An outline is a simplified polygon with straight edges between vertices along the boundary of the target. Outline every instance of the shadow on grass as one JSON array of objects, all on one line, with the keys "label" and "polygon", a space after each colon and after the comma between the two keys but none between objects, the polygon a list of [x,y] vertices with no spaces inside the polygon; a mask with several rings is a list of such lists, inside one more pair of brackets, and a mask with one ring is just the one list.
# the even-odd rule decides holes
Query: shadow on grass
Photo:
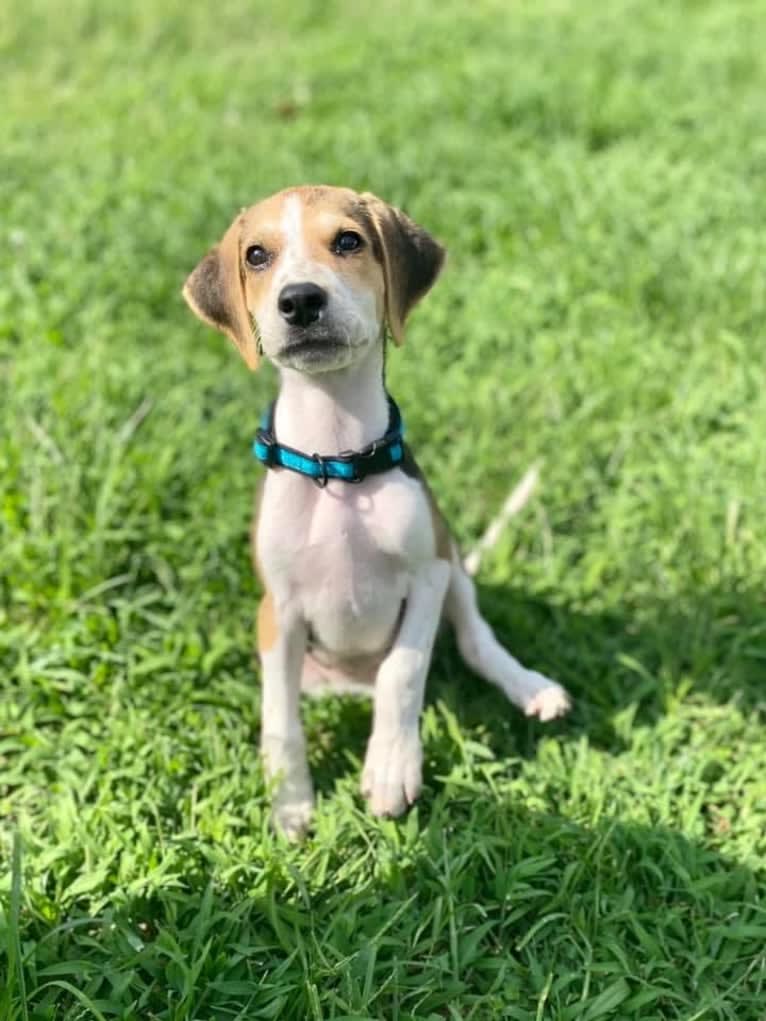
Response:
[{"label": "shadow on grass", "polygon": [[[760,592],[701,593],[689,600],[689,609],[659,601],[649,609],[599,614],[580,612],[561,604],[543,602],[506,587],[479,585],[480,605],[500,641],[522,662],[562,682],[574,697],[574,709],[567,718],[547,725],[527,720],[503,695],[464,666],[449,628],[444,628],[437,642],[428,681],[426,704],[441,700],[467,730],[479,729],[496,754],[533,756],[540,736],[553,732],[565,739],[587,736],[590,743],[613,754],[624,750],[624,743],[614,727],[614,716],[634,706],[634,723],[649,725],[658,721],[676,694],[687,691],[721,703],[735,698],[742,709],[761,714],[766,706],[763,680],[766,669],[766,609]],[[319,789],[326,793],[362,759],[372,723],[372,703],[362,698],[329,698],[324,703],[321,724],[311,731],[312,764]]]},{"label": "shadow on grass", "polygon": [[[551,732],[566,740],[586,736],[591,744],[613,754],[626,747],[614,726],[614,716],[631,707],[635,724],[651,725],[664,716],[669,702],[685,691],[721,703],[735,698],[742,709],[761,714],[766,706],[763,678],[766,667],[766,610],[759,592],[697,593],[687,612],[677,604],[655,603],[649,611],[594,614],[531,598],[507,587],[479,585],[480,605],[500,640],[523,662],[562,682],[574,697],[574,709],[567,718],[547,725],[527,720],[499,691],[476,676],[463,663],[449,628],[445,627],[436,644],[425,703],[443,702],[467,731],[479,731],[496,755],[534,756],[539,738]],[[372,703],[364,698],[325,698],[320,723],[308,726],[312,765],[318,789],[326,794],[362,760],[372,723]]]},{"label": "shadow on grass", "polygon": [[[553,725],[562,736],[586,734],[591,742],[610,751],[620,750],[621,742],[612,725],[614,715],[635,706],[635,723],[652,724],[665,714],[669,701],[685,691],[721,703],[736,699],[742,709],[761,714],[766,707],[763,678],[766,670],[766,610],[763,594],[747,591],[695,593],[685,605],[657,600],[648,608],[598,614],[576,611],[563,604],[542,602],[505,587],[479,585],[480,607],[501,641],[518,659],[563,683],[574,697],[574,709],[568,718]],[[529,753],[546,726],[528,722],[518,712],[507,709],[506,698],[474,676],[463,664],[451,635],[446,633],[436,647],[428,696],[443,699],[466,726],[484,724],[501,749],[510,731]]]},{"label": "shadow on grass", "polygon": [[549,1018],[711,1018],[752,1021],[763,1017],[766,923],[762,887],[753,872],[671,831],[609,820],[589,830],[559,816],[530,812],[479,788],[447,791],[420,806],[419,829],[402,838],[402,824],[369,825],[364,843],[320,840],[304,849],[270,847],[265,861],[251,863],[222,885],[204,866],[149,897],[134,897],[90,918],[73,911],[60,927],[28,919],[23,936],[27,1003],[32,1017],[78,1016],[84,1004],[125,1019],[346,1017],[352,1019],[468,1017]]}]

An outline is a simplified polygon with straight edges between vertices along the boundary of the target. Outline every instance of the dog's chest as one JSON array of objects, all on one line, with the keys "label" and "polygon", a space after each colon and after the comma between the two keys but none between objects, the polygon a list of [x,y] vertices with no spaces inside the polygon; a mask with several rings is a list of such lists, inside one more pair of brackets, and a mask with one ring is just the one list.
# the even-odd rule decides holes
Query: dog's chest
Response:
[{"label": "dog's chest", "polygon": [[316,639],[327,648],[345,653],[377,651],[390,637],[406,595],[411,571],[424,559],[433,555],[433,539],[429,510],[422,487],[399,470],[352,485],[336,482],[320,490],[309,480],[284,473],[267,477],[257,535],[258,558],[270,588],[298,604]]}]

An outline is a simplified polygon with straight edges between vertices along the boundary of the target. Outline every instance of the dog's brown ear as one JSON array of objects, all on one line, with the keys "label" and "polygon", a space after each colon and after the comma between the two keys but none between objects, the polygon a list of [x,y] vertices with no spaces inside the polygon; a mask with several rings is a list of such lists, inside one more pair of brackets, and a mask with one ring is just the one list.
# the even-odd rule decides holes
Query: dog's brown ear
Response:
[{"label": "dog's brown ear", "polygon": [[434,283],[444,263],[446,252],[429,234],[398,209],[368,193],[362,196],[365,201],[380,244],[385,283],[385,300],[386,318],[395,343],[402,344],[404,337],[404,323],[413,306],[424,296]]},{"label": "dog's brown ear", "polygon": [[220,242],[209,251],[188,277],[183,288],[183,296],[194,313],[206,323],[224,333],[233,341],[249,368],[254,371],[258,366],[259,358],[257,341],[246,304],[239,249],[240,227],[239,218],[228,230]]}]

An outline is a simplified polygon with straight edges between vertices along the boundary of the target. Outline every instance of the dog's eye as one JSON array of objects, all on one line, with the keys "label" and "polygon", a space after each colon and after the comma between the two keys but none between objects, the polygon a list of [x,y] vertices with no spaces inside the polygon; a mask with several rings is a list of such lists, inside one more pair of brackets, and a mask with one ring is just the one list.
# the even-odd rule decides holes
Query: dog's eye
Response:
[{"label": "dog's eye", "polygon": [[246,262],[253,268],[262,268],[270,261],[270,255],[261,245],[253,245],[248,247],[245,254]]},{"label": "dog's eye", "polygon": [[363,240],[359,234],[353,231],[345,230],[338,234],[333,244],[333,249],[337,255],[342,255],[349,254],[361,248],[363,244]]}]

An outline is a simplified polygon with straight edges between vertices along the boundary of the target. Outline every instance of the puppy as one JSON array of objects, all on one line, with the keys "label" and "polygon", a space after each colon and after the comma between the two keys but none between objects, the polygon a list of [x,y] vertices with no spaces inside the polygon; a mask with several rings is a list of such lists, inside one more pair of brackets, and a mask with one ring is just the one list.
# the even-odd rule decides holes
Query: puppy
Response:
[{"label": "puppy", "polygon": [[253,452],[268,467],[252,527],[254,563],[265,591],[258,610],[258,644],[263,674],[262,755],[274,788],[273,814],[276,825],[291,836],[299,836],[310,822],[314,799],[299,708],[300,691],[347,690],[368,692],[374,698],[374,717],[360,785],[375,815],[398,816],[416,799],[420,790],[422,755],[419,721],[433,644],[442,613],[453,624],[462,656],[474,671],[497,686],[525,713],[547,721],[568,711],[570,698],[559,684],[521,665],[499,643],[478,610],[474,588],[431,493],[402,437],[401,414],[384,386],[385,331],[400,346],[408,314],[434,283],[445,259],[442,247],[403,213],[374,196],[338,187],[306,187],[287,189],[243,211],[190,275],[182,293],[195,314],[230,338],[251,370],[264,355],[278,367],[281,382],[277,401],[264,415]]}]

